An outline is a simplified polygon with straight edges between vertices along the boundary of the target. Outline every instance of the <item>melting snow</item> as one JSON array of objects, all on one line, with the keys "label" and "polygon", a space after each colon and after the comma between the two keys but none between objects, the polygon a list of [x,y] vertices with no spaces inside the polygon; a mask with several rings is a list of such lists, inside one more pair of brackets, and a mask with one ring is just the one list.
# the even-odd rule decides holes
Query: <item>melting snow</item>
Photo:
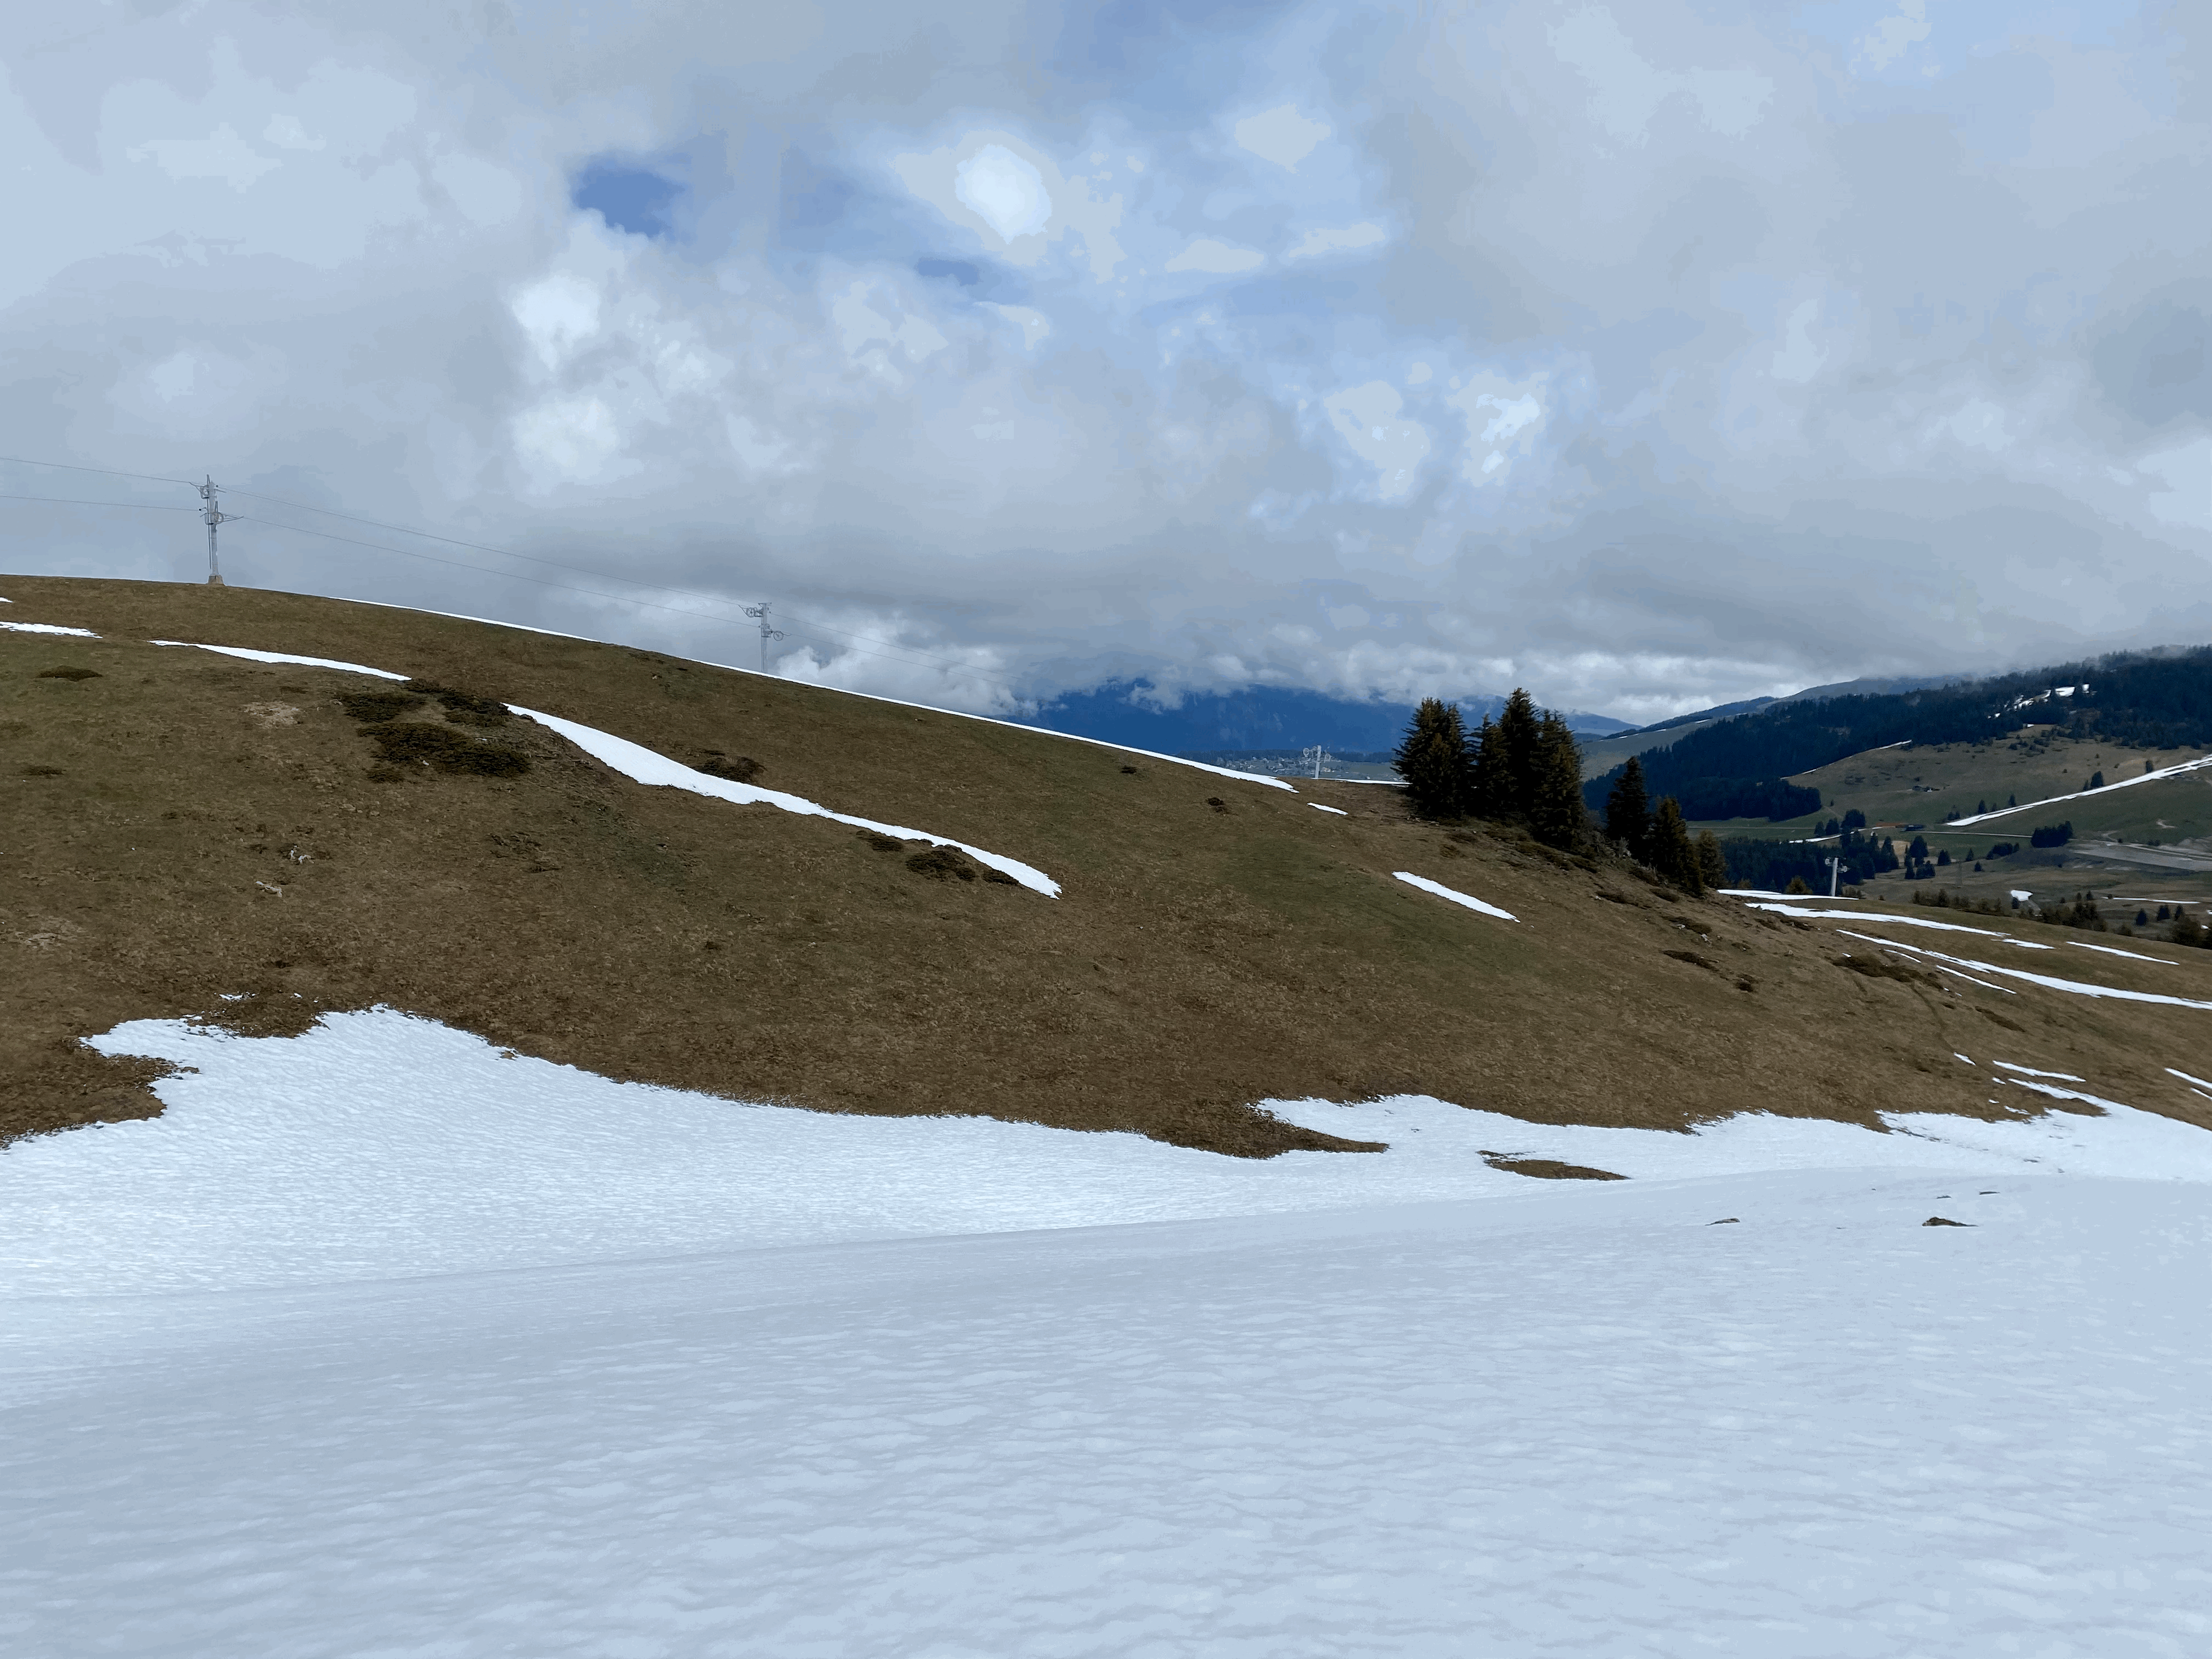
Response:
[{"label": "melting snow", "polygon": [[[2201,1647],[2212,1444],[2203,1423],[2212,1135],[2124,1108],[1998,1122],[1899,1116],[1889,1133],[1800,1119],[1740,1118],[1689,1134],[1540,1127],[1419,1100],[1282,1106],[1294,1120],[1392,1142],[1388,1153],[1234,1161],[1135,1139],[986,1121],[825,1117],[605,1082],[394,1014],[339,1016],[299,1040],[233,1038],[166,1021],[125,1027],[99,1045],[198,1066],[160,1085],[169,1115],[23,1143],[0,1155],[0,1393],[11,1408],[0,1465],[7,1645],[53,1659],[289,1659],[304,1655],[830,1656],[1526,1655],[2175,1652]],[[1532,1181],[1490,1168],[1484,1151],[1583,1162],[1639,1177],[1610,1184]]]},{"label": "melting snow", "polygon": [[99,635],[91,630],[56,625],[18,623],[0,621],[0,629],[36,635],[56,635],[98,639]]},{"label": "melting snow", "polygon": [[[2158,1004],[2200,1010],[2212,1010],[2212,1003],[2159,994],[2141,992],[2063,979],[2021,969],[1948,956],[1929,949],[1838,929],[1840,936],[1860,939],[1921,957],[1935,963],[2000,975],[2049,988],[2094,998]],[[1882,916],[1881,921],[1898,920]]]},{"label": "melting snow", "polygon": [[1271,1102],[1286,1121],[1390,1147],[1385,1154],[1291,1153],[1267,1160],[1232,1159],[1123,1134],[1073,1133],[982,1118],[888,1118],[816,1113],[628,1084],[501,1051],[471,1034],[386,1010],[329,1016],[299,1039],[245,1038],[181,1021],[133,1021],[93,1042],[102,1053],[156,1056],[193,1069],[159,1082],[165,1115],[21,1142],[0,1155],[0,1261],[17,1293],[82,1294],[283,1285],[890,1236],[1031,1230],[1525,1194],[1528,1178],[1491,1169],[1486,1153],[1553,1158],[1651,1181],[1820,1168],[1968,1169],[1993,1173],[2041,1165],[2212,1182],[2212,1134],[2124,1107],[2108,1124],[2063,1116],[1990,1125],[1949,1116],[1891,1116],[1892,1134],[1820,1120],[1739,1115],[1689,1133],[1534,1124],[1415,1097],[1358,1103]]},{"label": "melting snow", "polygon": [[1395,878],[1420,890],[1482,914],[1509,921],[1518,921],[1511,913],[1425,878],[1407,872],[1395,872]]},{"label": "melting snow", "polygon": [[2156,963],[2164,965],[2180,965],[2172,960],[2147,956],[2117,947],[2081,941],[2070,940],[2065,942],[2076,947],[2144,962]]},{"label": "melting snow", "polygon": [[2052,945],[2025,940],[1987,929],[1910,915],[1803,908],[1797,904],[1751,903],[1744,908],[1808,919],[1847,919],[1864,922],[1885,922],[1935,930],[1967,933],[2028,949],[2046,950],[2056,948]]},{"label": "melting snow", "polygon": [[1348,816],[1349,814],[1342,809],[1339,809],[1318,803],[1308,803],[1316,810],[1337,816]]},{"label": "melting snow", "polygon": [[643,785],[678,788],[740,805],[765,804],[792,813],[818,817],[904,840],[919,840],[959,849],[981,863],[1004,872],[1024,887],[1048,896],[1059,896],[1060,884],[1025,863],[969,844],[928,833],[831,811],[802,797],[709,775],[657,754],[643,746],[594,728],[510,704],[514,712],[548,726],[617,772]]},{"label": "melting snow", "polygon": [[356,673],[390,681],[404,682],[410,676],[352,663],[310,656],[260,651],[246,648],[161,640],[149,641],[151,644],[166,647],[190,647],[266,665],[295,665]]},{"label": "melting snow", "polygon": [[[2119,779],[2100,788],[2073,793],[1951,820],[1944,828],[1956,829],[2071,801],[2105,796],[2117,790],[2188,774],[2212,765],[2212,754],[2195,760]],[[2060,695],[2068,695],[2068,690],[2062,690]]]}]

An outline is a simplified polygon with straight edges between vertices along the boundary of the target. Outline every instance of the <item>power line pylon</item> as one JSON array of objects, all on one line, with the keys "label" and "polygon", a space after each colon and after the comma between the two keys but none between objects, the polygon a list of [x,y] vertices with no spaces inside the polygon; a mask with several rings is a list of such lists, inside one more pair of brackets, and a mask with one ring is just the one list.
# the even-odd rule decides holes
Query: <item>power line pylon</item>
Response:
[{"label": "power line pylon", "polygon": [[745,607],[744,615],[757,620],[760,635],[761,671],[764,674],[769,672],[768,647],[771,641],[783,639],[785,635],[782,630],[774,628],[769,615],[773,603],[764,601],[760,605]]},{"label": "power line pylon", "polygon": [[202,516],[207,527],[209,569],[207,585],[220,586],[224,585],[219,570],[217,541],[218,526],[238,517],[221,512],[218,502],[218,486],[214,485],[210,476],[204,475],[204,483],[197,489],[204,504]]}]

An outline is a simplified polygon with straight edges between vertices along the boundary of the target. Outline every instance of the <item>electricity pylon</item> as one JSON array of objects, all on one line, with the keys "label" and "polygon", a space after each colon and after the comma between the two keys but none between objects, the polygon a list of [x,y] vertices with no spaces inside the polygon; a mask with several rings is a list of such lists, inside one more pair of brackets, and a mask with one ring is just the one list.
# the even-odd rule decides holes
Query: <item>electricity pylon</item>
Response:
[{"label": "electricity pylon", "polygon": [[760,635],[761,672],[766,673],[769,668],[768,648],[771,641],[783,639],[785,635],[782,630],[774,628],[770,620],[771,602],[763,602],[760,605],[746,607],[744,612],[747,617],[757,620]]},{"label": "electricity pylon", "polygon": [[217,541],[218,526],[238,517],[221,512],[218,502],[218,487],[213,484],[210,476],[204,475],[204,483],[196,489],[204,501],[203,518],[207,528],[209,569],[207,583],[212,586],[224,586],[219,570]]}]

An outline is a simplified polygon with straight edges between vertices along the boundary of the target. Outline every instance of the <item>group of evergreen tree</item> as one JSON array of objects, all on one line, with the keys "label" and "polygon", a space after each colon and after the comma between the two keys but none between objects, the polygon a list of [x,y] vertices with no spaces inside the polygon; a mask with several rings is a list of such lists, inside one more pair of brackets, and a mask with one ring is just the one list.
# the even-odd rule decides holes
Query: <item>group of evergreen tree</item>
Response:
[{"label": "group of evergreen tree", "polygon": [[[1582,784],[1580,748],[1564,719],[1554,711],[1537,709],[1525,690],[1516,689],[1494,722],[1487,716],[1469,733],[1456,707],[1431,697],[1420,703],[1393,759],[1415,812],[1443,820],[1469,817],[1522,823],[1540,843],[1571,851],[1592,835]],[[1640,763],[1631,758],[1606,802],[1604,836],[1670,882],[1692,895],[1726,884],[1729,872],[1723,848],[1710,830],[1692,837],[1680,805],[1671,795],[1652,805],[1646,797]]]},{"label": "group of evergreen tree", "polygon": [[1476,732],[1467,732],[1458,708],[1432,697],[1420,702],[1394,760],[1414,810],[1423,817],[1448,819],[1468,817],[1522,822],[1537,841],[1562,850],[1571,850],[1588,831],[1581,790],[1580,749],[1564,720],[1555,711],[1538,711],[1525,690],[1516,689],[1493,724],[1486,715]]},{"label": "group of evergreen tree", "polygon": [[1692,840],[1679,802],[1672,796],[1662,797],[1655,807],[1650,804],[1639,762],[1633,757],[1625,765],[1606,799],[1605,836],[1684,890],[1693,893],[1727,884],[1728,868],[1721,845],[1710,830]]}]

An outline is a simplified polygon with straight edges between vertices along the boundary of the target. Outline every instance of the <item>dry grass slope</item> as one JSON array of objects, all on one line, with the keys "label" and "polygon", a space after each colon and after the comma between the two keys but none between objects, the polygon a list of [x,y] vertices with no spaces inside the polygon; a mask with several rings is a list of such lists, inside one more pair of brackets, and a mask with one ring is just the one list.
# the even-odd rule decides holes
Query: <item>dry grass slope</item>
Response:
[{"label": "dry grass slope", "polygon": [[[1240,1156],[1343,1146],[1255,1109],[1266,1098],[1422,1091],[1531,1120],[1673,1127],[1748,1109],[1866,1121],[1885,1109],[1997,1114],[1951,1051],[1984,1052],[2000,1028],[2008,1059],[2094,1075],[2137,1103],[2191,1117],[2201,1103],[2161,1073],[2212,1015],[2047,995],[2033,1003],[1838,965],[1833,937],[1714,899],[1685,900],[1623,866],[1570,861],[1505,831],[1446,831],[1409,820],[1394,791],[1321,783],[1289,793],[1070,740],[604,645],[397,610],[240,589],[13,577],[3,619],[91,628],[99,641],[0,632],[0,775],[7,781],[0,1136],[158,1111],[143,1067],[97,1060],[76,1040],[137,1016],[194,1016],[262,1033],[300,1029],[317,1011],[385,1003],[452,1023],[508,1048],[611,1075],[832,1111],[982,1114],[1085,1129],[1124,1129]],[[692,764],[1020,858],[1064,884],[1057,901],[999,880],[969,860],[820,820],[632,784],[536,724],[496,712],[507,701],[600,727]],[[152,639],[198,641],[353,660],[417,677],[413,687],[151,645]],[[2212,970],[2100,963],[2112,981],[2212,996]],[[1405,869],[1503,904],[1518,924],[1474,915],[1391,878]]]}]

